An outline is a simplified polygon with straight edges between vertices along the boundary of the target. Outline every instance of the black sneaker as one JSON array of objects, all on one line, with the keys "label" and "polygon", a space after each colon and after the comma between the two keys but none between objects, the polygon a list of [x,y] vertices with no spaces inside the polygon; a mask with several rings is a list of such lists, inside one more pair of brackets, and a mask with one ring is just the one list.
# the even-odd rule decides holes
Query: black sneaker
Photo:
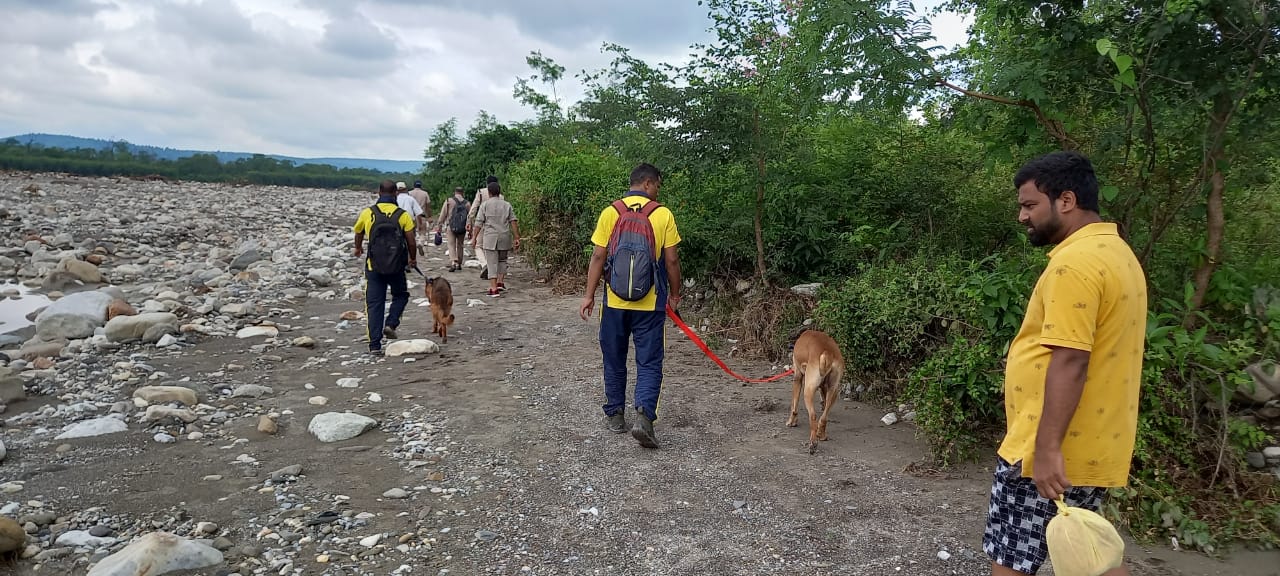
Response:
[{"label": "black sneaker", "polygon": [[480,279],[482,280],[486,280],[489,278],[487,270],[487,267],[483,269],[480,275]]},{"label": "black sneaker", "polygon": [[397,339],[396,327],[384,327],[383,333],[384,337],[388,339],[393,340]]},{"label": "black sneaker", "polygon": [[382,349],[370,349],[368,352],[369,355],[375,357],[383,357],[384,353]]},{"label": "black sneaker", "polygon": [[608,431],[615,433],[625,433],[627,430],[624,412],[619,412],[606,417],[606,423]]},{"label": "black sneaker", "polygon": [[631,430],[632,436],[638,441],[641,446],[648,448],[655,449],[659,447],[655,436],[652,422],[645,416],[642,410],[636,408],[636,417]]}]

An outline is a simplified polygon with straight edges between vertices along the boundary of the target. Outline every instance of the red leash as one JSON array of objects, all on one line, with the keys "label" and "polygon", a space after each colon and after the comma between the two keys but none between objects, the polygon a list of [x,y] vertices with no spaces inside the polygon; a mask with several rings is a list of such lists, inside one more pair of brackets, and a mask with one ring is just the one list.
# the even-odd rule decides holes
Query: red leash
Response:
[{"label": "red leash", "polygon": [[690,327],[683,322],[678,313],[668,305],[666,311],[667,315],[704,354],[718,365],[724,372],[741,381],[748,383],[766,383],[775,381],[794,374],[794,369],[789,369],[779,374],[761,379],[753,379],[744,377],[731,370],[696,334]]}]

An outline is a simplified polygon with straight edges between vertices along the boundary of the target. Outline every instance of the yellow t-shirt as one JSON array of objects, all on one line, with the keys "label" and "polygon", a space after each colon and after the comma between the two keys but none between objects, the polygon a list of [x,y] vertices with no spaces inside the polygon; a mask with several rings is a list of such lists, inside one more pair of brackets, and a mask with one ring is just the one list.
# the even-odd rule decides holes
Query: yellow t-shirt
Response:
[{"label": "yellow t-shirt", "polygon": [[1005,376],[1005,403],[1008,431],[999,449],[999,456],[1011,463],[1022,461],[1023,476],[1031,477],[1036,438],[1044,400],[1045,380],[1053,346],[1091,351],[1083,393],[1062,444],[1067,477],[1075,486],[1122,487],[1127,484],[1136,434],[1147,309],[1147,294],[1144,274],[1130,247],[1119,237],[1115,223],[1093,223],[1075,232],[1049,253],[1050,261],[1034,287],[1020,331],[1010,346]]},{"label": "yellow t-shirt", "polygon": [[[656,254],[660,257],[657,266],[658,278],[654,288],[643,298],[634,302],[621,299],[605,284],[607,295],[607,304],[608,308],[644,311],[658,311],[658,288],[662,290],[665,309],[665,301],[667,274],[662,255],[662,249],[675,246],[681,241],[672,212],[664,206],[660,206],[648,216],[654,232]],[[617,211],[611,204],[601,212],[591,240],[595,246],[606,247],[619,216]],[[651,201],[647,196],[632,194],[623,198],[625,203],[634,208],[639,208]]]},{"label": "yellow t-shirt", "polygon": [[[357,219],[352,229],[354,233],[361,234],[368,234],[373,222],[373,216],[370,208],[364,208],[359,214]],[[399,219],[399,223],[402,230],[406,232],[412,231],[415,227],[414,218],[404,211]],[[395,210],[399,208],[396,203],[378,202],[376,205],[385,215],[390,216]],[[367,269],[372,270],[371,263],[366,256],[366,265]]]}]

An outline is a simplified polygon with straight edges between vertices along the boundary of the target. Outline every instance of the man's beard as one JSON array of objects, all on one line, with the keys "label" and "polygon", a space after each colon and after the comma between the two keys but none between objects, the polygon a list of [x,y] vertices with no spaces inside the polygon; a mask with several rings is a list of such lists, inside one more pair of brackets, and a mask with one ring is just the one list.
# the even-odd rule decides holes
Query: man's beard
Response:
[{"label": "man's beard", "polygon": [[1054,243],[1054,239],[1058,236],[1061,229],[1061,222],[1056,211],[1054,211],[1050,219],[1038,227],[1028,224],[1028,238],[1031,245],[1038,247],[1045,246]]}]

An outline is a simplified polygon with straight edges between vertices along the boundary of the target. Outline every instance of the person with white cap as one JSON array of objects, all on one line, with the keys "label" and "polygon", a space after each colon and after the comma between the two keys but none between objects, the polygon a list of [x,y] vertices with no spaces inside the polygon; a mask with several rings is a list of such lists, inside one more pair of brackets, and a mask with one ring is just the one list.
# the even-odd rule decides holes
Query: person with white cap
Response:
[{"label": "person with white cap", "polygon": [[[396,183],[396,205],[410,215],[417,228],[421,223],[421,218],[423,214],[423,210],[416,199],[409,193],[405,182],[400,181]],[[420,256],[424,254],[423,243],[417,243],[417,250]]]}]

